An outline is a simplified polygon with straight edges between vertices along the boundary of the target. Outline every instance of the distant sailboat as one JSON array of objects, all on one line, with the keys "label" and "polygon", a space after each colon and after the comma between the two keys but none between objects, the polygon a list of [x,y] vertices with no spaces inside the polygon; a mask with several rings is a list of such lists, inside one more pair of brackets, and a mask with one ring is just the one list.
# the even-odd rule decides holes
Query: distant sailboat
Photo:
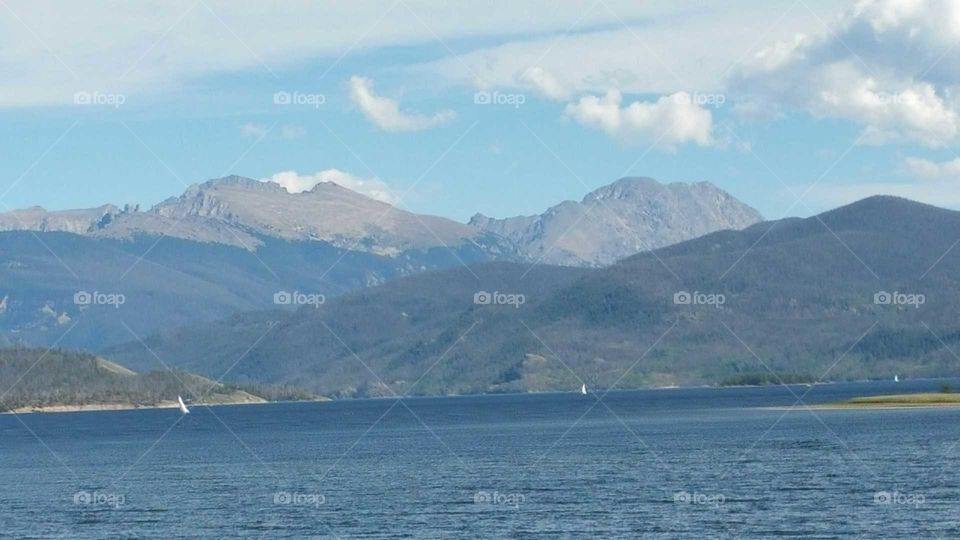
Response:
[{"label": "distant sailboat", "polygon": [[181,397],[181,396],[178,395],[178,399],[179,407],[180,411],[184,414],[188,414],[191,412],[190,411],[185,404]]},{"label": "distant sailboat", "polygon": [[581,388],[581,394],[583,395],[587,395],[587,389],[585,384],[583,384]]},{"label": "distant sailboat", "polygon": [[897,375],[895,375],[894,378],[894,382],[900,382],[899,376]]}]

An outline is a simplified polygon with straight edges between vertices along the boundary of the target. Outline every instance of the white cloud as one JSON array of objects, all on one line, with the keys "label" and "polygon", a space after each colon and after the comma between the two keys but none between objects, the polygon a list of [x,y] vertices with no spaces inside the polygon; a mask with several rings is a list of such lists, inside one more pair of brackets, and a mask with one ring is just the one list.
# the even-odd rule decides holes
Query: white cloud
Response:
[{"label": "white cloud", "polygon": [[120,3],[88,3],[38,0],[8,4],[12,12],[0,17],[0,107],[69,104],[78,90],[125,93],[131,106],[142,102],[141,95],[161,95],[183,88],[206,76],[238,71],[262,75],[266,79],[312,60],[330,61],[349,51],[422,44],[437,46],[437,40],[484,43],[481,48],[451,54],[431,65],[430,85],[452,80],[494,87],[529,84],[520,79],[530,66],[541,67],[571,92],[601,92],[612,86],[630,92],[671,93],[680,89],[714,90],[726,67],[751,48],[758,35],[773,40],[819,25],[817,17],[827,17],[838,10],[835,0],[804,0],[818,15],[794,7],[786,18],[778,19],[795,2],[786,0],[720,6],[697,0],[678,0],[667,3],[606,0],[599,5],[593,0],[517,0],[507,9],[492,9],[484,3],[440,3],[430,0],[408,0],[392,9],[378,2],[343,3],[288,0],[283,10],[266,10],[255,0],[154,0]]},{"label": "white cloud", "polygon": [[380,129],[387,131],[416,131],[436,127],[451,122],[456,116],[452,110],[443,110],[430,115],[426,115],[413,112],[400,110],[399,104],[396,100],[376,95],[373,90],[373,81],[365,77],[353,76],[350,80],[350,95],[352,100],[368,120]]},{"label": "white cloud", "polygon": [[299,193],[313,189],[317,184],[328,182],[336,184],[376,200],[390,204],[396,204],[396,198],[386,183],[376,177],[366,178],[359,177],[335,168],[331,168],[317,172],[311,175],[302,175],[295,171],[283,171],[274,174],[270,177],[261,179],[261,181],[279,184],[291,193]]},{"label": "white cloud", "polygon": [[268,132],[268,127],[252,123],[244,123],[240,128],[240,134],[244,137],[249,137],[260,138],[265,136]]},{"label": "white cloud", "polygon": [[905,168],[907,172],[923,178],[960,180],[960,158],[946,161],[938,162],[922,158],[910,157],[905,158]]},{"label": "white cloud", "polygon": [[694,103],[691,95],[685,92],[679,92],[669,96],[663,96],[653,102],[636,101],[624,107],[620,106],[623,100],[620,90],[611,89],[603,97],[587,96],[567,105],[565,115],[583,125],[602,129],[615,138],[628,142],[638,139],[651,142],[661,147],[672,147],[679,144],[692,142],[705,147],[713,144],[712,131],[712,113]]},{"label": "white cloud", "polygon": [[[821,18],[829,19],[842,12],[842,4],[833,0],[805,0],[805,7],[788,0],[771,0],[766,2],[714,3],[686,0],[667,2],[603,2],[591,10],[583,5],[587,17],[560,32],[516,34],[485,47],[409,67],[409,71],[453,84],[466,85],[482,89],[516,89],[534,87],[552,99],[551,91],[563,93],[562,99],[586,93],[603,93],[609,88],[617,88],[626,93],[647,94],[671,94],[682,90],[707,93],[721,91],[729,71],[751,51],[765,43],[789,39],[797,33],[821,27]],[[531,11],[528,3],[517,2],[517,11]],[[607,17],[610,24],[596,24]],[[549,79],[543,80],[540,74],[547,74]]]},{"label": "white cloud", "polygon": [[948,53],[960,37],[960,3],[955,0],[865,0],[859,2],[836,21],[830,29],[815,35],[797,36],[758,52],[730,82],[735,93],[750,94],[750,102],[745,107],[751,110],[804,109],[818,116],[847,119],[862,125],[861,143],[872,144],[914,141],[933,147],[943,146],[960,139],[960,55]]},{"label": "white cloud", "polygon": [[[446,41],[461,38],[562,31],[578,19],[592,1],[576,0],[558,5],[550,0],[527,0],[526,5],[510,9],[493,9],[477,3],[439,3],[429,0],[409,0],[392,9],[380,2],[317,2],[313,0],[288,0],[282,9],[265,9],[259,0],[148,0],[140,2],[64,2],[60,0],[36,0],[28,2],[7,2],[7,9],[0,9],[0,62],[4,76],[0,80],[0,107],[69,104],[77,91],[129,93],[127,104],[139,102],[133,95],[165,93],[206,75],[243,70],[273,79],[271,74],[312,59],[331,60],[348,51],[437,42],[437,36]],[[597,10],[583,19],[583,25],[613,21],[613,15]],[[618,7],[621,16],[630,17],[638,11],[628,4]],[[536,17],[517,17],[519,10],[530,10]]]},{"label": "white cloud", "polygon": [[532,86],[541,94],[551,99],[558,100],[564,100],[570,98],[570,91],[554,76],[541,67],[530,67],[521,74],[520,80]]}]

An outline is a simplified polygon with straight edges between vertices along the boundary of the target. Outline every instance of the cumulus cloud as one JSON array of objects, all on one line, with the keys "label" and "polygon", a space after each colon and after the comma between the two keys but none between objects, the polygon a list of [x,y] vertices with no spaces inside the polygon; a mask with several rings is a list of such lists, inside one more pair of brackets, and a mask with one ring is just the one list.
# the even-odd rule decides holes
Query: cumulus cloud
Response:
[{"label": "cumulus cloud", "polygon": [[261,179],[261,181],[279,184],[291,193],[299,193],[313,189],[318,183],[333,183],[379,201],[394,205],[397,201],[393,193],[384,181],[374,177],[367,178],[359,177],[338,169],[332,168],[317,172],[311,175],[302,175],[295,171],[282,171],[274,174],[270,177]]},{"label": "cumulus cloud", "polygon": [[943,146],[960,139],[960,55],[947,54],[960,37],[960,3],[953,0],[865,0],[858,3],[838,19],[830,29],[816,35],[801,35],[759,51],[731,81],[732,90],[749,96],[744,109],[755,111],[800,108],[818,116],[848,119],[862,126],[861,143],[873,144],[913,141],[933,147]]},{"label": "cumulus cloud", "polygon": [[712,113],[696,104],[690,94],[683,92],[661,97],[655,102],[636,101],[622,107],[623,97],[619,90],[611,89],[603,96],[585,96],[566,106],[565,115],[583,125],[602,129],[613,137],[628,142],[639,139],[653,142],[660,147],[672,147],[678,144],[691,143],[706,146],[713,144],[712,129]]},{"label": "cumulus cloud", "polygon": [[416,131],[436,127],[451,122],[456,116],[452,110],[443,110],[430,115],[401,110],[397,100],[376,95],[373,89],[373,81],[365,77],[353,76],[350,80],[350,95],[352,100],[358,107],[363,114],[372,124],[385,131],[397,132],[402,131]]}]

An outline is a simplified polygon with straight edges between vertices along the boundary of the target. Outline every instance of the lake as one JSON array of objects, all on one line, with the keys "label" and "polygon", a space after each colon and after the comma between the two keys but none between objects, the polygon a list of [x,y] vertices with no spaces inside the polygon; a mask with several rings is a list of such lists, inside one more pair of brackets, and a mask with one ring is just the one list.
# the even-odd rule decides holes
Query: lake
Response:
[{"label": "lake", "polygon": [[832,402],[857,395],[938,390],[939,380],[755,388],[697,388],[554,394],[504,395],[202,407],[183,417],[173,409],[0,416],[0,530],[10,538],[700,538],[766,538],[784,535],[807,538],[960,538],[960,448],[960,409],[852,410],[764,409],[793,405],[802,394],[804,403]]}]

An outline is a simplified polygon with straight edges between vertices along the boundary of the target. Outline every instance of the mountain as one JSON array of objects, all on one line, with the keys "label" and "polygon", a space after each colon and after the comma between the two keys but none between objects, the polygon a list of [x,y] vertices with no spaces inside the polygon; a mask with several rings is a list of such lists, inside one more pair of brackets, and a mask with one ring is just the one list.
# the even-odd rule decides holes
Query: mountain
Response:
[{"label": "mountain", "polygon": [[[333,396],[377,396],[391,393],[349,351],[354,348],[376,358],[375,364],[390,363],[390,385],[414,381],[430,359],[436,360],[472,322],[478,293],[505,293],[521,283],[525,303],[544,296],[583,275],[585,269],[501,263],[489,263],[464,268],[427,272],[333,299],[319,308],[295,313],[267,312],[243,313],[215,323],[173,329],[145,339],[143,343],[131,343],[110,348],[106,354],[135,369],[146,369],[157,359],[142,353],[147,347],[163,360],[184,369],[196,368],[200,372],[221,374],[229,369],[228,380],[247,385],[263,382],[304,387],[312,391],[326,387]],[[496,362],[485,360],[504,356],[499,339],[489,340],[489,345],[472,340],[464,345],[478,361],[469,367],[463,366],[460,376],[470,380],[477,370],[495,369]],[[445,393],[444,389],[433,387],[429,393]],[[461,355],[459,347],[451,350],[452,357]],[[495,316],[496,311],[480,310]],[[436,369],[448,371],[447,365]]]},{"label": "mountain", "polygon": [[319,183],[309,191],[290,193],[280,185],[237,176],[230,176],[190,187],[183,195],[159,203],[146,214],[130,212],[96,233],[103,236],[128,237],[136,233],[161,234],[169,223],[187,223],[184,227],[174,228],[171,235],[192,240],[223,243],[253,249],[261,244],[260,237],[269,237],[292,241],[320,241],[339,248],[395,257],[405,251],[438,248],[458,248],[471,244],[499,256],[509,256],[512,246],[470,226],[441,217],[415,214],[367,197],[331,182]]},{"label": "mountain", "polygon": [[[241,311],[296,308],[298,299],[289,296],[296,292],[326,299],[349,291],[430,269],[488,260],[490,255],[470,244],[457,251],[440,248],[408,251],[393,257],[337,248],[324,242],[282,240],[259,236],[260,245],[255,251],[224,244],[192,241],[168,236],[140,235],[125,240],[55,232],[14,231],[0,233],[0,337],[0,342],[55,345],[97,351],[109,345],[177,326],[216,320]],[[287,293],[287,299],[274,297]]]},{"label": "mountain", "polygon": [[[334,183],[320,183],[307,192],[291,193],[278,184],[231,175],[194,185],[181,194],[142,211],[138,206],[105,206],[83,210],[50,211],[34,208],[0,214],[0,343],[50,344],[96,351],[141,336],[184,325],[220,319],[239,312],[292,307],[275,303],[274,295],[297,292],[326,298],[420,272],[488,261],[531,262],[541,256],[495,231],[434,216],[414,214],[364,196]],[[584,203],[589,212],[567,236],[546,234],[538,242],[582,240],[585,247],[607,253],[615,248],[633,254],[639,244],[631,240],[641,228],[627,230],[595,218],[614,208],[626,219],[639,224],[642,215],[673,223],[678,219],[665,215],[674,210],[688,213],[687,197],[665,193],[697,193],[705,215],[710,192],[719,208],[736,206],[727,195],[707,185],[663,185],[651,180],[624,179],[588,195]],[[80,305],[73,298],[81,293],[111,295],[125,300],[120,306]],[[666,234],[692,234],[704,225],[691,217],[689,223],[658,229]],[[586,264],[582,258],[567,258],[565,263]],[[552,232],[564,219],[548,220]],[[647,239],[660,245],[664,239]]]},{"label": "mountain", "polygon": [[175,406],[178,395],[198,403],[220,403],[263,402],[262,398],[193,374],[165,370],[139,374],[100,357],[56,349],[13,348],[0,350],[0,379],[9,382],[0,402],[0,411],[20,411],[90,407],[102,407]]},{"label": "mountain", "polygon": [[[122,208],[108,205],[94,209],[51,212],[38,208],[0,214],[0,343],[50,344],[92,350],[175,326],[219,319],[240,311],[293,307],[295,300],[277,306],[274,295],[298,292],[324,298],[426,270],[483,261],[524,259],[508,240],[447,219],[404,212],[331,183],[319,184],[309,192],[291,194],[278,185],[239,177],[228,177],[193,186],[181,196],[163,202],[146,212],[130,206]],[[124,299],[120,305],[97,305],[98,297]],[[94,294],[91,305],[75,302],[75,295]]]},{"label": "mountain", "polygon": [[757,212],[711,184],[662,184],[650,178],[624,178],[587,194],[581,202],[566,201],[537,216],[494,219],[478,214],[467,225],[441,217],[415,214],[365,196],[331,182],[321,182],[308,191],[292,194],[278,184],[237,176],[229,176],[190,186],[182,195],[165,200],[146,211],[130,205],[120,208],[109,204],[94,209],[47,211],[39,207],[0,213],[0,231],[67,232],[97,238],[131,240],[141,236],[163,236],[199,242],[228,245],[255,251],[269,238],[293,242],[314,240],[341,249],[394,257],[410,252],[438,249],[479,251],[486,259],[507,260],[529,259],[552,264],[600,267],[637,252],[657,248],[723,229],[741,229],[762,219]]},{"label": "mountain", "polygon": [[[232,380],[298,384],[320,393],[343,396],[558,390],[578,389],[580,379],[597,388],[759,382],[960,375],[960,365],[953,353],[960,344],[960,328],[954,309],[960,302],[960,250],[951,249],[960,235],[960,213],[896,198],[874,197],[815,217],[759,223],[742,231],[721,231],[652,252],[638,254],[606,268],[592,270],[506,263],[490,263],[425,273],[339,297],[316,309],[306,308],[294,313],[251,313],[214,323],[160,333],[145,341],[164,362],[209,375],[233,364]],[[118,361],[134,366],[144,360],[133,343],[110,351]]]},{"label": "mountain", "polygon": [[120,208],[108,204],[96,208],[86,209],[55,211],[49,211],[37,206],[29,208],[0,213],[0,231],[8,231],[29,230],[43,232],[68,232],[78,234],[84,234],[98,227],[105,220],[109,221],[115,215],[120,212]]},{"label": "mountain", "polygon": [[652,178],[623,178],[586,195],[581,202],[566,201],[550,208],[540,215],[495,219],[477,213],[470,221],[470,225],[508,238],[520,246],[530,259],[549,264],[584,266],[604,266],[630,255],[687,240],[720,230],[729,229],[739,230],[762,220],[761,214],[708,182],[691,184],[679,183],[662,184]]},{"label": "mountain", "polygon": [[190,186],[181,196],[165,200],[144,213],[131,205],[121,209],[110,204],[91,209],[50,212],[38,207],[0,214],[0,231],[21,230],[48,232],[67,232],[99,238],[132,239],[138,236],[166,236],[200,242],[216,243],[255,250],[261,246],[265,237],[291,241],[319,241],[337,248],[396,257],[408,251],[440,248],[459,249],[469,246],[497,257],[513,257],[513,246],[496,236],[442,217],[415,214],[375,200],[331,182],[318,183],[312,190],[292,194],[278,184],[237,176],[229,176]]}]

